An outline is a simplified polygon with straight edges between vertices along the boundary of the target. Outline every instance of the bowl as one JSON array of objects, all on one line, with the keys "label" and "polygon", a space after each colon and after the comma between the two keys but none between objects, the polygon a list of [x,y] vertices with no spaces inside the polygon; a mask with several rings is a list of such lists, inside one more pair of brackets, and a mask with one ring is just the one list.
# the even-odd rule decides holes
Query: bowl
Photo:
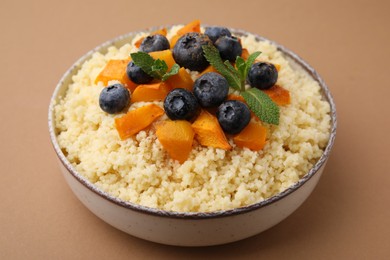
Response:
[{"label": "bowl", "polygon": [[[330,105],[331,127],[330,139],[322,155],[309,172],[293,185],[277,195],[251,205],[235,209],[210,212],[194,212],[190,213],[172,212],[143,206],[121,200],[100,190],[79,173],[75,169],[63,153],[58,143],[54,123],[54,106],[65,93],[68,86],[72,81],[72,76],[76,74],[83,63],[91,57],[93,53],[97,51],[105,53],[110,45],[119,47],[133,39],[138,32],[133,32],[106,42],[85,54],[64,74],[55,89],[50,102],[48,120],[50,137],[59,162],[61,171],[66,181],[76,196],[87,208],[104,221],[116,228],[136,237],[159,243],[180,246],[208,246],[229,243],[253,236],[275,225],[287,217],[301,205],[314,189],[322,174],[334,143],[337,125],[335,104],[328,88],[317,72],[306,62],[290,50],[261,36],[255,36],[257,41],[267,40],[277,46],[278,50],[282,52],[292,65],[303,69],[320,85],[323,97]],[[231,29],[232,33],[241,36],[248,35],[246,31]],[[145,32],[156,30],[153,28]]]}]

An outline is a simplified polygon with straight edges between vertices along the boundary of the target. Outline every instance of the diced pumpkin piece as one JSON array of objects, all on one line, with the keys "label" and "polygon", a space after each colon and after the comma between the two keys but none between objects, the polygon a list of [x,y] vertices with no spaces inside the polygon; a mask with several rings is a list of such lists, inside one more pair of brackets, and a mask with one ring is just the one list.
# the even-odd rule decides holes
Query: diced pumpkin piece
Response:
[{"label": "diced pumpkin piece", "polygon": [[164,114],[164,110],[160,107],[154,104],[150,104],[130,111],[125,115],[119,118],[115,118],[115,126],[118,132],[121,139],[124,140],[130,137],[149,126],[154,121],[158,118]]},{"label": "diced pumpkin piece", "polygon": [[[167,34],[167,30],[166,28],[162,28],[162,29],[157,30],[149,34],[151,35],[162,34],[160,35],[166,36]],[[137,48],[139,48],[145,38],[146,37],[142,37],[138,39],[134,44]]]},{"label": "diced pumpkin piece", "polygon": [[145,38],[146,37],[142,37],[138,39],[134,44],[135,47],[138,48],[139,48]]},{"label": "diced pumpkin piece", "polygon": [[96,84],[100,81],[106,86],[107,86],[109,81],[113,80],[117,80],[119,81],[132,92],[133,92],[137,85],[137,84],[131,81],[128,77],[126,72],[126,68],[129,62],[130,62],[130,58],[125,60],[109,60],[107,64],[96,78],[95,80],[95,84]]},{"label": "diced pumpkin piece", "polygon": [[191,76],[186,70],[183,66],[179,70],[178,74],[169,77],[167,81],[169,85],[173,88],[182,88],[192,91],[193,86],[194,82],[191,77]]},{"label": "diced pumpkin piece", "polygon": [[158,139],[164,148],[172,159],[177,160],[181,163],[186,161],[192,149],[192,145],[195,134],[189,122],[184,120],[177,120],[173,121],[167,120],[156,125],[156,134]]},{"label": "diced pumpkin piece", "polygon": [[131,59],[121,60],[117,60],[113,59],[108,61],[106,65],[96,78],[95,80],[95,84],[96,84],[100,81],[102,81],[104,85],[107,85],[108,81],[113,80],[121,80],[124,75],[123,71],[124,72],[126,72],[126,67],[130,60]]},{"label": "diced pumpkin piece", "polygon": [[241,58],[244,58],[242,59],[247,60],[250,55],[248,50],[245,48],[243,48],[242,51]]},{"label": "diced pumpkin piece", "polygon": [[150,34],[152,35],[161,34],[161,35],[166,36],[167,34],[167,29],[166,28],[162,28],[162,29],[157,30]]},{"label": "diced pumpkin piece", "polygon": [[146,37],[142,37],[138,39],[134,44],[135,47],[138,48],[139,48],[145,38]]},{"label": "diced pumpkin piece", "polygon": [[196,138],[201,145],[210,147],[219,148],[226,150],[230,150],[232,148],[227,139],[223,131],[218,122],[217,118],[205,110],[203,110],[198,117],[192,125],[192,127],[196,134]]},{"label": "diced pumpkin piece", "polygon": [[170,40],[170,48],[172,49],[174,47],[178,40],[182,35],[179,35],[177,34],[173,36]]},{"label": "diced pumpkin piece", "polygon": [[254,151],[258,151],[262,149],[266,143],[266,135],[267,131],[265,127],[261,125],[261,121],[250,121],[249,123],[240,133],[233,137],[233,140],[238,147],[243,148],[245,147],[249,149]]},{"label": "diced pumpkin piece", "polygon": [[196,19],[187,24],[177,31],[178,36],[179,35],[183,35],[190,32],[196,32],[200,33],[200,20]]},{"label": "diced pumpkin piece", "polygon": [[171,50],[162,50],[164,51],[160,51],[150,52],[149,55],[152,56],[155,60],[159,59],[165,61],[168,67],[168,72],[172,67],[175,63],[176,63],[173,57],[172,52]]},{"label": "diced pumpkin piece", "polygon": [[290,104],[290,92],[282,87],[277,85],[275,85],[270,88],[271,89],[263,90],[276,104],[281,106]]},{"label": "diced pumpkin piece", "polygon": [[150,84],[146,84],[138,85],[138,86],[134,91],[132,95],[131,100],[132,103],[142,101],[146,102],[155,101],[159,101],[164,100],[166,96],[169,92],[170,88],[167,83],[163,82],[158,82],[156,83]]},{"label": "diced pumpkin piece", "polygon": [[177,32],[170,40],[170,47],[173,48],[177,41],[180,37],[187,33],[193,32],[197,32],[200,33],[200,20],[195,20],[185,25],[180,29]]},{"label": "diced pumpkin piece", "polygon": [[200,73],[198,77],[199,77],[206,73],[212,72],[219,73],[213,66],[210,65]]}]

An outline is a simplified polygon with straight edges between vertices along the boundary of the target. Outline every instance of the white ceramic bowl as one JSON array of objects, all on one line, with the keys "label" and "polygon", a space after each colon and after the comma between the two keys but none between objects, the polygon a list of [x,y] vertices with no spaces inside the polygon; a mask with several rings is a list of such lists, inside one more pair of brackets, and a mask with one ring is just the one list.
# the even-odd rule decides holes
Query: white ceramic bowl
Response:
[{"label": "white ceramic bowl", "polygon": [[[272,41],[292,64],[302,68],[310,74],[321,86],[324,99],[329,102],[331,109],[331,130],[330,139],[322,156],[310,171],[296,183],[285,191],[263,201],[252,205],[235,209],[205,213],[179,213],[150,208],[123,201],[100,190],[91,183],[74,169],[61,150],[57,141],[57,135],[54,124],[54,105],[65,92],[72,80],[72,76],[77,73],[83,63],[90,58],[93,53],[97,51],[105,53],[108,47],[112,45],[119,47],[131,41],[137,32],[124,35],[107,42],[95,48],[79,59],[64,75],[56,87],[50,103],[48,120],[51,140],[60,163],[61,170],[69,186],[82,203],[97,216],[111,225],[127,233],[140,238],[164,244],[184,246],[204,246],[222,244],[240,240],[257,234],[275,225],[287,217],[301,205],[314,189],[321,176],[335,139],[336,131],[336,108],[328,88],[316,71],[298,56],[284,47]],[[232,29],[231,31],[238,35],[245,35],[246,32]],[[257,35],[257,41],[268,40]]]}]

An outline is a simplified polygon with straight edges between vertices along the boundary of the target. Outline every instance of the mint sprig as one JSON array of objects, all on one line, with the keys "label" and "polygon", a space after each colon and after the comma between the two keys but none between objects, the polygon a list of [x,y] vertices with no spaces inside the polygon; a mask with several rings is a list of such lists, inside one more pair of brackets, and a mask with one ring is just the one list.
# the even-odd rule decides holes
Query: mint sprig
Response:
[{"label": "mint sprig", "polygon": [[279,121],[280,112],[279,108],[272,100],[269,96],[262,91],[256,88],[252,88],[240,93],[245,100],[252,112],[254,112],[256,116],[258,116],[263,122],[271,124],[278,125]]},{"label": "mint sprig", "polygon": [[143,52],[137,52],[135,53],[131,53],[130,55],[134,64],[141,68],[143,71],[152,77],[163,81],[167,80],[170,76],[177,74],[180,68],[180,67],[176,62],[168,72],[168,67],[165,61],[163,60],[158,59],[156,60],[147,53]]},{"label": "mint sprig", "polygon": [[256,88],[251,88],[245,91],[245,84],[248,73],[254,61],[262,52],[255,52],[250,55],[246,61],[242,58],[238,56],[235,62],[235,67],[228,61],[223,62],[217,49],[213,46],[206,45],[202,46],[205,57],[213,67],[225,77],[229,84],[229,86],[240,92],[240,94],[244,99],[253,113],[260,118],[263,122],[271,124],[278,125],[280,113],[279,107],[275,104],[269,96],[262,91]]},{"label": "mint sprig", "polygon": [[172,67],[170,71],[166,72],[162,77],[162,81],[166,81],[169,77],[174,75],[177,74],[178,74],[180,67],[179,65],[175,63]]},{"label": "mint sprig", "polygon": [[245,83],[247,75],[251,66],[255,60],[260,54],[262,52],[256,52],[252,54],[248,57],[247,61],[238,56],[237,55],[236,62],[236,68],[232,66],[228,60],[223,62],[218,50],[215,46],[209,45],[202,46],[205,58],[212,66],[226,78],[230,86],[235,89],[241,91],[245,91]]},{"label": "mint sprig", "polygon": [[207,61],[218,71],[225,77],[229,84],[229,86],[237,90],[241,90],[241,81],[238,75],[231,71],[222,60],[218,51],[214,46],[210,45],[204,45],[202,46],[204,54],[204,55]]},{"label": "mint sprig", "polygon": [[260,52],[254,52],[248,57],[247,61],[244,61],[244,59],[238,56],[236,59],[236,65],[238,62],[237,68],[241,78],[242,85],[246,86],[245,85],[245,82],[249,71],[252,65],[255,61],[257,57],[262,53]]}]

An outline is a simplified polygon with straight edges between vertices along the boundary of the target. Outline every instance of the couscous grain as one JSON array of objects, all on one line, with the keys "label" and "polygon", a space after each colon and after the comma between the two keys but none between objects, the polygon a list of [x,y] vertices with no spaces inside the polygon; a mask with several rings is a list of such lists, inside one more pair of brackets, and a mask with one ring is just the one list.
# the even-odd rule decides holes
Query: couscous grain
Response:
[{"label": "couscous grain", "polygon": [[[121,140],[114,125],[114,119],[124,114],[110,115],[101,110],[98,103],[100,91],[104,88],[101,82],[94,85],[94,80],[110,59],[126,59],[130,53],[137,51],[132,43],[126,44],[120,48],[110,47],[106,54],[96,53],[82,67],[75,76],[65,95],[55,107],[55,123],[59,144],[68,159],[77,171],[102,190],[123,200],[149,207],[181,212],[206,212],[236,208],[259,202],[284,190],[296,182],[309,171],[322,154],[330,136],[330,106],[322,97],[319,84],[304,71],[292,67],[275,46],[266,41],[258,42],[253,36],[241,37],[242,45],[251,52],[262,51],[260,59],[281,65],[277,84],[290,91],[291,104],[280,108],[280,124],[276,126],[268,126],[268,140],[263,150],[257,152],[239,148],[230,140],[233,149],[229,151],[201,146],[196,143],[187,161],[182,164],[170,159],[157,139],[154,131],[141,131],[133,138]],[[131,105],[130,110],[145,105],[142,101]],[[178,28],[171,29],[170,35]],[[197,72],[191,75],[196,78]],[[161,106],[162,102],[154,102]],[[140,34],[135,40],[145,34]]]}]

